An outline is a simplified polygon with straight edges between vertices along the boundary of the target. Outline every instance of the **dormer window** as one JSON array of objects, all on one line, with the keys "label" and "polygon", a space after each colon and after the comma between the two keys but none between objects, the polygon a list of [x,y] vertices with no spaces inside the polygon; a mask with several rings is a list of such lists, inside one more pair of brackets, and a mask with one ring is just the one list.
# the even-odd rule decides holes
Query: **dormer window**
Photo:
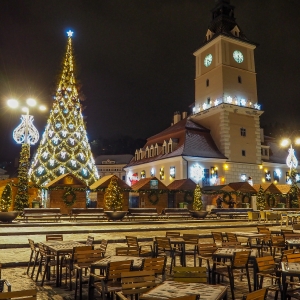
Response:
[{"label": "dormer window", "polygon": [[153,157],[154,155],[154,149],[153,145],[151,145],[150,152],[150,156],[148,157]]},{"label": "dormer window", "polygon": [[167,148],[167,143],[165,140],[162,147],[162,153],[163,155],[166,154],[168,149]]},{"label": "dormer window", "polygon": [[240,30],[237,25],[231,30],[231,32],[234,36],[239,37],[240,35]]},{"label": "dormer window", "polygon": [[170,142],[168,145],[168,153],[171,153],[172,151],[172,144]]},{"label": "dormer window", "polygon": [[139,158],[139,154],[137,150],[135,153],[135,160],[136,162]]}]

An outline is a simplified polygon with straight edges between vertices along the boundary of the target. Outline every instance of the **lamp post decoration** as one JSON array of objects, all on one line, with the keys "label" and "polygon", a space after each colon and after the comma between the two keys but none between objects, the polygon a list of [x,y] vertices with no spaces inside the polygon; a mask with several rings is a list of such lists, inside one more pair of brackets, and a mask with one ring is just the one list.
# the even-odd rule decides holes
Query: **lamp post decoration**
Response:
[{"label": "lamp post decoration", "polygon": [[287,165],[290,169],[290,173],[292,169],[296,169],[298,165],[298,161],[295,155],[295,151],[292,147],[292,145],[290,145],[290,147],[288,151],[289,153],[287,157],[286,162]]},{"label": "lamp post decoration", "polygon": [[14,129],[13,133],[13,137],[15,141],[19,144],[26,143],[32,145],[36,144],[39,138],[39,133],[35,126],[33,124],[33,116],[32,116],[28,114],[24,115],[21,115],[21,123]]}]

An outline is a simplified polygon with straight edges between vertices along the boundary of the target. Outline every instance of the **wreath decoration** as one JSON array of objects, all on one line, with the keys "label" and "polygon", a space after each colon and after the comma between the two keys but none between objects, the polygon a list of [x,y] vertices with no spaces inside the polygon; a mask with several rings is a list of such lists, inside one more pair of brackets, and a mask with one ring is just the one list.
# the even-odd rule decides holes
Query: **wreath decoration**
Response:
[{"label": "wreath decoration", "polygon": [[184,202],[188,202],[186,203],[191,204],[193,201],[194,193],[191,191],[186,191],[184,197]]},{"label": "wreath decoration", "polygon": [[274,195],[269,195],[268,199],[267,197],[267,202],[269,207],[275,207],[275,203],[276,199],[275,199]]},{"label": "wreath decoration", "polygon": [[[244,194],[242,198],[242,203],[250,203],[250,196],[248,194]],[[245,199],[248,198],[248,202],[245,202]]]},{"label": "wreath decoration", "polygon": [[149,192],[148,198],[150,202],[152,205],[156,205],[158,203],[159,199],[158,194],[153,191],[150,193]]},{"label": "wreath decoration", "polygon": [[[71,206],[75,203],[76,199],[76,193],[73,191],[71,190],[69,190],[65,192],[63,196],[63,200],[66,205],[67,206]],[[73,196],[71,197],[68,196]]]},{"label": "wreath decoration", "polygon": [[224,203],[228,205],[230,201],[232,198],[230,194],[228,193],[224,193],[223,195],[223,199],[222,197]]}]

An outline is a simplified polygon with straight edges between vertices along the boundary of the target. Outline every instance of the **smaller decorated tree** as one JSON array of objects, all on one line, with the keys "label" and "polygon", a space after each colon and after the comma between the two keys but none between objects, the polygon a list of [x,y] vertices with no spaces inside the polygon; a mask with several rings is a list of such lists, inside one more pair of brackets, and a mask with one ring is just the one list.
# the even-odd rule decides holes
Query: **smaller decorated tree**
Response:
[{"label": "smaller decorated tree", "polygon": [[264,210],[266,205],[266,200],[264,191],[262,187],[261,185],[257,194],[257,206],[258,210]]},{"label": "smaller decorated tree", "polygon": [[123,194],[120,187],[119,186],[116,178],[112,178],[106,191],[104,197],[105,201],[105,205],[106,209],[115,211],[120,210],[122,210],[123,206]]},{"label": "smaller decorated tree", "polygon": [[18,172],[18,187],[17,194],[15,200],[14,206],[15,210],[21,211],[25,208],[29,206],[28,199],[29,199],[28,194],[28,182],[29,160],[29,151],[30,147],[28,143],[23,143],[22,146],[20,156]]},{"label": "smaller decorated tree", "polygon": [[298,198],[299,194],[299,186],[298,188],[296,179],[297,171],[298,170],[292,169],[290,173],[290,177],[292,182],[290,193],[290,203],[292,208],[298,208],[299,206],[299,202]]},{"label": "smaller decorated tree", "polygon": [[199,183],[198,185],[197,183],[194,193],[193,210],[197,211],[201,211],[203,204],[202,199],[202,195],[200,187]]},{"label": "smaller decorated tree", "polygon": [[1,196],[0,203],[0,211],[3,212],[7,212],[11,205],[12,201],[12,189],[10,184],[7,184],[5,187]]}]

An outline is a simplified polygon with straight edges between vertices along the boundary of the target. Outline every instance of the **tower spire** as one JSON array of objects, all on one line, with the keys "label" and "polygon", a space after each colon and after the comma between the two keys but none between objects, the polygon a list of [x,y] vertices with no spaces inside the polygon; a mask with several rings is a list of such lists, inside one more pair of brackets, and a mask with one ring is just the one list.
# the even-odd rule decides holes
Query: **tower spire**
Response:
[{"label": "tower spire", "polygon": [[48,119],[47,124],[29,172],[31,180],[38,185],[45,185],[62,174],[71,173],[89,185],[95,182],[98,178],[98,174],[88,141],[79,98],[74,71],[74,61],[72,41],[73,31],[68,31],[67,49],[63,64],[63,68],[54,99],[53,106]]}]

